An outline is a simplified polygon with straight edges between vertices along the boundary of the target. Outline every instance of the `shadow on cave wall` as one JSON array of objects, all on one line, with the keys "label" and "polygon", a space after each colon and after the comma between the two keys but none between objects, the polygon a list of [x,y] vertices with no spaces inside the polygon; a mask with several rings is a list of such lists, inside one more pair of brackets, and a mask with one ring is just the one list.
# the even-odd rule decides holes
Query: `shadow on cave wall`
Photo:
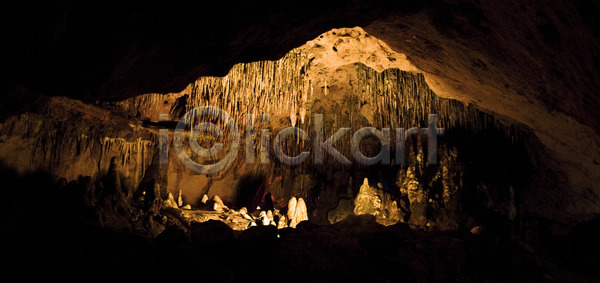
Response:
[{"label": "shadow on cave wall", "polygon": [[264,193],[264,186],[266,186],[266,178],[263,174],[257,173],[249,173],[244,175],[239,179],[235,189],[236,194],[236,198],[235,205],[239,208],[246,207],[249,212],[253,212],[257,204],[255,200],[258,195],[259,199]]}]

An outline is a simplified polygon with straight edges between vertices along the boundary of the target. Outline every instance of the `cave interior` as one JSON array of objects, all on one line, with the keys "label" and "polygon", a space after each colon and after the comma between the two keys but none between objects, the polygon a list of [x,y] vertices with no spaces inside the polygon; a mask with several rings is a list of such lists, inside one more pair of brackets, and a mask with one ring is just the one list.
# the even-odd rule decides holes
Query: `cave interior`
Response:
[{"label": "cave interior", "polygon": [[160,2],[114,4],[101,1],[58,1],[3,3],[6,45],[0,118],[0,173],[5,201],[1,208],[3,275],[20,280],[76,279],[171,280],[291,282],[300,281],[419,281],[594,281],[600,279],[600,221],[600,96],[600,4],[590,0],[538,2],[489,0],[397,1],[232,1],[192,3]]}]

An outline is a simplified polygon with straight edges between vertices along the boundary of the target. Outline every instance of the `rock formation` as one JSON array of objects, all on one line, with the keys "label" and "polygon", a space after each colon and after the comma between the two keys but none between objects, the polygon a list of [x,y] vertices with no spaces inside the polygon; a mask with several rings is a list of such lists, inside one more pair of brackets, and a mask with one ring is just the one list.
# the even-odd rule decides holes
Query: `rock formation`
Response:
[{"label": "rock formation", "polygon": [[288,227],[287,218],[285,216],[281,216],[279,219],[279,220],[277,224],[277,229],[281,229],[286,228]]},{"label": "rock formation", "polygon": [[287,214],[287,219],[290,220],[295,217],[295,212],[297,205],[297,200],[295,197],[291,197],[288,203],[287,209],[288,207]]},{"label": "rock formation", "polygon": [[[300,222],[308,220],[308,214],[306,205],[303,199],[304,198],[298,198],[295,209],[293,211],[293,216],[289,218],[289,227],[293,228],[297,228],[296,227]],[[290,200],[290,203],[292,203],[292,200]]]},{"label": "rock formation", "polygon": [[[239,130],[254,124],[256,134],[262,128],[271,129],[273,134],[295,122],[304,131],[311,132],[316,124],[315,114],[324,113],[323,122],[330,127],[349,127],[356,129],[366,126],[407,130],[427,122],[429,114],[437,113],[436,127],[445,128],[445,136],[456,136],[463,132],[480,132],[489,129],[500,133],[498,138],[520,142],[521,133],[528,129],[456,100],[443,98],[434,93],[424,77],[403,56],[360,28],[333,30],[291,51],[279,60],[235,64],[224,77],[199,77],[181,92],[168,94],[150,93],[111,103],[90,105],[65,98],[51,98],[40,106],[43,114],[27,113],[9,118],[0,128],[0,135],[5,137],[0,157],[22,172],[35,170],[33,164],[45,164],[47,170],[58,177],[65,177],[71,180],[80,176],[90,176],[95,180],[110,175],[113,180],[105,184],[108,190],[120,186],[127,198],[130,191],[141,186],[143,180],[156,179],[161,186],[163,199],[170,192],[178,197],[174,200],[178,207],[183,205],[182,196],[191,204],[204,203],[203,194],[218,195],[234,203],[239,194],[234,188],[246,174],[269,177],[250,187],[271,193],[274,200],[286,199],[294,195],[307,195],[306,201],[313,206],[314,220],[320,223],[330,222],[327,214],[343,199],[344,189],[336,184],[348,177],[347,168],[341,168],[331,154],[324,154],[324,166],[310,166],[309,161],[297,168],[282,169],[274,161],[268,166],[259,163],[247,164],[244,158],[238,158],[227,169],[215,176],[192,174],[179,160],[173,149],[173,131],[166,131],[167,164],[160,164],[157,155],[163,123],[176,123],[183,114],[201,105],[211,105],[225,110],[238,124]],[[455,172],[459,158],[455,148],[450,146],[439,155],[440,161],[446,163],[432,184],[424,150],[427,145],[421,135],[406,137],[406,162],[402,168],[400,190],[408,199],[411,222],[421,225],[426,223],[421,218],[430,198],[447,206],[458,187],[460,181]],[[299,138],[282,142],[283,152],[294,152],[311,145]],[[341,139],[336,147],[342,155],[351,158],[349,139]],[[201,143],[212,144],[215,139],[201,133],[198,138]],[[438,179],[443,186],[442,191],[429,190]],[[71,122],[64,124],[56,123],[64,112]],[[260,143],[256,136],[252,148],[258,157]],[[316,182],[318,175],[332,176],[328,182]],[[193,161],[201,163],[215,161],[193,156]],[[59,154],[38,154],[48,147]],[[268,113],[270,117],[257,123],[262,113]],[[159,114],[167,114],[167,121],[159,121]],[[270,199],[262,209],[270,210],[272,205]],[[331,186],[317,192],[316,186]],[[226,150],[231,146],[226,140],[223,144]],[[196,119],[188,119],[185,123],[194,124]],[[227,136],[228,130],[217,122]],[[293,213],[295,203],[287,208]],[[40,129],[57,129],[46,133]],[[28,158],[15,158],[15,153]],[[252,195],[261,200],[263,195]],[[446,145],[440,140],[440,148]],[[515,189],[518,198],[520,189]],[[289,221],[294,215],[287,215]],[[56,138],[60,134],[66,138]]]},{"label": "rock formation", "polygon": [[182,190],[179,190],[177,194],[177,204],[179,207],[183,206],[183,199]]},{"label": "rock formation", "polygon": [[[3,246],[16,246],[14,255],[0,251],[11,262],[42,258],[45,267],[70,266],[70,276],[81,269],[71,264],[80,261],[96,273],[106,266],[96,266],[97,259],[137,268],[122,268],[153,279],[157,270],[169,270],[168,279],[200,264],[228,278],[210,276],[201,270],[195,272],[210,281],[252,280],[252,272],[276,280],[299,275],[288,268],[310,269],[308,281],[366,281],[376,275],[381,281],[395,281],[398,273],[409,281],[480,281],[493,272],[492,282],[520,279],[593,281],[599,276],[595,229],[600,213],[600,122],[598,118],[600,78],[600,4],[596,1],[359,1],[348,3],[242,2],[231,5],[172,4],[124,5],[118,9],[101,3],[46,2],[33,4],[18,1],[6,7],[5,21],[26,23],[7,32],[6,86],[0,106],[0,177],[18,176],[3,192],[10,203],[2,207]],[[228,159],[233,164],[218,172],[197,174],[190,163],[213,164],[241,147],[246,155]],[[190,248],[185,238],[192,239],[193,256],[182,256],[183,265],[172,268],[176,260],[152,262]],[[360,163],[357,147],[365,157],[390,150],[390,158],[369,166]],[[382,130],[353,144],[352,134],[367,126]],[[305,164],[287,165],[280,153],[295,156],[310,151]],[[210,118],[194,109],[208,104],[229,114]],[[13,271],[20,276],[48,273],[34,271],[41,265],[27,264]],[[222,130],[219,136],[208,135],[197,122],[213,122]],[[345,133],[322,150],[314,149],[338,129]],[[290,125],[308,136],[279,136]],[[78,258],[85,249],[101,251],[101,257]],[[114,262],[103,245],[116,247],[118,260]],[[227,115],[233,119],[238,129],[223,127]],[[70,241],[82,234],[84,244],[72,247]],[[210,148],[210,154],[198,154],[197,147]],[[230,252],[239,249],[241,256],[231,259]],[[483,265],[485,274],[469,273]],[[355,28],[330,29],[341,23]],[[30,181],[39,179],[43,186],[32,186]],[[175,148],[183,140],[184,151]],[[259,224],[248,231],[232,233]]]},{"label": "rock formation", "polygon": [[165,206],[174,208],[178,208],[179,207],[172,194],[170,193],[168,193],[168,197],[167,198],[164,202]]},{"label": "rock formation", "polygon": [[396,201],[391,199],[391,196],[380,189],[371,187],[367,178],[365,178],[357,196],[354,202],[354,213],[357,215],[369,214],[375,216],[378,222],[387,225],[391,225],[397,223],[400,219],[399,209]]}]

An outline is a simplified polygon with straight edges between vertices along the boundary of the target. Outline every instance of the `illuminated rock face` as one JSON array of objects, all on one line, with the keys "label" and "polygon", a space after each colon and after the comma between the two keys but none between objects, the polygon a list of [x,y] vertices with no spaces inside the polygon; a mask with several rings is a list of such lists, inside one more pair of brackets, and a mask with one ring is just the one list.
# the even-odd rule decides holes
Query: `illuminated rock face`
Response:
[{"label": "illuminated rock face", "polygon": [[[306,205],[305,201],[301,198],[299,198],[296,204],[295,208],[291,209],[292,208],[288,207],[288,215],[290,215],[290,211],[293,212],[289,218],[289,227],[294,228],[301,222],[303,221],[307,221],[308,219],[308,214]],[[294,203],[290,199],[290,205]]]},{"label": "illuminated rock face", "polygon": [[[224,75],[234,63],[279,58],[289,50],[335,26],[362,26],[369,35],[383,40],[392,50],[406,55],[437,95],[459,100],[467,105],[472,104],[533,129],[535,135],[548,150],[549,159],[539,160],[539,169],[554,178],[541,177],[536,180],[540,188],[523,200],[530,207],[538,207],[538,214],[565,222],[580,222],[598,215],[600,211],[598,203],[600,122],[596,114],[600,101],[596,95],[600,82],[598,27],[595,20],[598,16],[598,3],[591,1],[563,1],[545,2],[492,0],[481,2],[438,1],[434,2],[355,1],[321,6],[317,9],[294,1],[260,4],[253,2],[240,2],[238,10],[192,3],[174,14],[161,6],[131,7],[127,17],[107,4],[91,11],[79,6],[64,11],[69,21],[60,16],[48,18],[46,6],[23,6],[21,10],[9,14],[15,20],[33,23],[26,33],[14,28],[9,32],[7,42],[15,42],[8,47],[16,54],[8,64],[8,81],[53,95],[67,95],[91,101],[98,99],[118,100],[149,92],[177,92],[201,75]],[[329,52],[343,53],[344,47],[327,45]],[[140,116],[163,106],[140,109]],[[327,92],[332,83],[328,80],[319,85]],[[248,11],[261,11],[261,16],[247,17]],[[110,18],[111,24],[96,24]]]},{"label": "illuminated rock face", "polygon": [[[488,127],[497,128],[507,138],[518,139],[514,129],[472,107],[467,107],[456,101],[438,98],[429,88],[424,79],[405,58],[359,28],[333,30],[293,50],[278,61],[266,61],[236,64],[225,77],[201,77],[179,93],[143,95],[102,107],[91,106],[64,98],[52,98],[42,115],[33,113],[11,118],[4,125],[2,131],[15,146],[34,137],[30,146],[21,149],[32,158],[16,158],[11,150],[4,151],[5,159],[21,162],[14,165],[20,171],[37,170],[36,165],[43,164],[53,175],[71,180],[81,175],[100,178],[106,174],[111,159],[118,163],[121,181],[128,192],[143,189],[154,178],[161,185],[163,198],[181,192],[189,203],[198,204],[202,195],[221,196],[225,202],[233,202],[239,193],[236,188],[242,176],[260,174],[266,176],[264,181],[255,185],[271,192],[275,200],[286,199],[295,195],[308,195],[318,221],[327,215],[328,207],[338,202],[341,196],[339,189],[347,187],[334,180],[349,180],[349,170],[365,171],[364,167],[339,167],[330,155],[325,155],[325,165],[314,167],[312,157],[297,169],[287,168],[270,155],[271,164],[261,164],[259,157],[260,141],[257,133],[251,152],[256,153],[256,163],[247,164],[243,155],[224,171],[214,176],[195,175],[182,165],[170,143],[168,164],[157,164],[157,127],[151,124],[159,121],[159,114],[168,114],[169,120],[177,122],[180,116],[196,107],[209,105],[221,108],[232,116],[241,130],[245,129],[250,114],[254,116],[255,132],[261,131],[258,127],[269,128],[272,135],[287,127],[295,125],[310,133],[314,130],[314,114],[324,114],[325,135],[333,133],[336,128],[349,127],[354,130],[367,126],[380,128],[407,129],[424,125],[429,114],[438,114],[438,127],[466,129],[476,131]],[[397,177],[395,171],[407,172],[398,189],[393,189],[396,198],[404,195],[408,196],[413,218],[424,215],[427,199],[427,184],[419,184],[414,172],[417,165],[422,172],[426,166],[423,155],[423,144],[419,143],[408,149],[407,160],[415,160],[404,169],[395,167],[389,180]],[[311,141],[288,140],[282,145],[289,155],[297,154],[300,149],[311,151]],[[447,202],[456,188],[456,180],[450,180],[441,166],[442,178],[446,178],[443,197]],[[348,136],[336,146],[342,154],[350,158],[350,137]],[[301,216],[287,215],[293,226],[308,216],[305,208]],[[389,221],[397,221],[399,216],[395,212],[381,213]],[[332,182],[316,178],[316,174],[332,175],[333,185],[323,185]],[[66,132],[48,137],[56,128]],[[201,142],[215,142],[201,134]],[[263,113],[270,115],[263,121],[257,119]],[[45,152],[43,160],[38,160],[37,152]],[[51,120],[58,117],[66,122],[59,124]],[[445,161],[448,156],[443,151],[439,157]],[[323,186],[319,193],[314,192],[316,186]],[[423,221],[410,220],[416,224],[425,225]],[[66,107],[71,116],[63,116]],[[47,151],[59,154],[60,160]],[[36,127],[32,123],[48,123]],[[419,149],[420,155],[411,154]],[[290,208],[293,214],[296,203]],[[374,151],[364,147],[367,153]],[[398,204],[390,199],[389,204]],[[360,210],[356,213],[371,213]],[[353,182],[359,184],[359,177]],[[77,147],[66,151],[62,149]]]},{"label": "illuminated rock face", "polygon": [[[472,136],[460,136],[464,133],[487,135],[490,130],[498,140],[530,144],[525,153],[515,152],[517,157],[543,160],[546,150],[530,132],[529,128],[505,117],[493,115],[473,105],[466,106],[461,101],[438,97],[428,85],[428,79],[400,53],[396,53],[384,43],[360,28],[334,29],[291,51],[277,61],[265,61],[236,64],[224,77],[200,77],[179,93],[141,95],[115,103],[93,106],[64,98],[51,98],[41,113],[27,113],[7,119],[0,130],[6,144],[0,153],[7,164],[21,171],[47,170],[57,177],[76,179],[79,175],[100,178],[106,174],[112,157],[119,164],[121,181],[128,190],[142,189],[152,178],[161,184],[163,198],[181,191],[187,203],[196,204],[204,194],[221,196],[226,203],[234,202],[239,195],[240,180],[247,176],[264,176],[263,180],[250,189],[270,191],[276,201],[303,194],[318,222],[326,222],[327,212],[337,205],[346,188],[349,177],[358,185],[364,177],[374,177],[387,184],[386,189],[396,201],[406,197],[401,215],[416,225],[436,224],[453,230],[464,217],[457,194],[463,183],[461,154],[474,149],[467,146]],[[269,164],[262,164],[260,156],[260,129],[269,129],[272,141],[275,134],[289,126],[299,127],[312,136],[315,125],[315,114],[324,114],[325,136],[329,136],[338,128],[347,127],[354,131],[366,126],[379,128],[404,129],[425,127],[429,114],[437,114],[436,127],[445,128],[448,144],[441,143],[438,150],[439,165],[427,163],[424,151],[426,147],[420,134],[407,139],[405,165],[394,159],[394,168],[368,169],[355,164],[350,167],[339,166],[330,154],[325,154],[325,165],[314,167],[312,155],[299,167],[287,167],[279,163],[271,151]],[[169,131],[168,164],[157,164],[158,129],[166,126],[158,123],[160,114],[167,114],[169,122],[177,122],[184,113],[204,105],[219,107],[231,115],[241,133],[245,130],[250,116],[255,129],[254,142],[249,151],[255,155],[255,164],[248,164],[244,152],[225,170],[214,176],[196,175],[183,166],[173,149],[173,130]],[[491,178],[481,180],[469,179],[468,186],[475,189],[477,182],[485,183],[492,180],[488,186],[505,200],[510,188],[520,194],[529,188],[528,178],[547,179],[554,171],[547,169],[540,172],[521,172],[524,180],[504,182]],[[311,151],[312,140],[305,141],[290,139],[283,141],[283,150],[291,156],[303,150]],[[349,134],[335,145],[342,155],[352,159]],[[370,140],[362,148],[366,153],[376,155],[377,142]],[[200,134],[200,143],[208,147],[219,140]],[[496,150],[494,142],[477,150]],[[479,165],[488,166],[493,171],[497,166],[480,160]],[[522,163],[515,168],[529,167],[529,162],[514,161]],[[436,216],[426,216],[426,210],[436,211]],[[509,180],[518,173],[509,172],[505,179]],[[226,151],[231,145],[223,139]],[[242,143],[248,143],[248,136],[243,136]],[[195,158],[199,163],[212,160]],[[264,112],[269,118],[258,119]],[[492,205],[490,209],[504,210]],[[359,191],[359,185],[351,190]]]},{"label": "illuminated rock face", "polygon": [[[548,154],[537,166],[540,171],[554,170],[559,171],[537,179],[538,186],[522,200],[528,208],[535,208],[537,214],[567,222],[579,222],[591,219],[600,213],[598,202],[600,175],[598,168],[600,152],[600,125],[596,114],[600,100],[593,98],[599,87],[599,66],[592,66],[596,59],[598,47],[600,43],[585,11],[598,11],[597,5],[562,1],[527,9],[528,4],[488,1],[463,10],[466,6],[449,4],[416,15],[404,16],[397,14],[371,23],[365,30],[385,42],[395,50],[406,54],[424,75],[431,88],[441,97],[448,97],[489,110],[529,127],[547,150]],[[528,23],[516,29],[512,23]],[[568,193],[561,192],[568,186]]]},{"label": "illuminated rock face", "polygon": [[397,223],[400,219],[400,213],[396,201],[391,200],[391,196],[377,189],[370,186],[366,177],[360,188],[359,192],[354,202],[354,212],[356,215],[369,214],[374,215],[379,223],[388,225]]},{"label": "illuminated rock face", "polygon": [[[287,177],[271,186],[279,187],[274,193],[275,199],[287,199],[291,196],[310,190],[315,182],[311,180],[290,184],[288,179],[299,180],[308,179],[307,175],[296,176],[297,172],[287,172],[285,176],[274,173],[279,166],[275,164],[259,164],[260,128],[269,128],[272,137],[284,128],[295,125],[312,134],[315,114],[324,114],[327,134],[333,133],[333,128],[350,127],[355,130],[365,126],[409,129],[426,123],[429,114],[438,114],[439,127],[459,127],[476,130],[488,127],[497,127],[510,138],[517,138],[514,129],[472,107],[466,107],[460,102],[438,98],[429,88],[424,79],[406,59],[404,55],[394,52],[382,42],[358,28],[348,29],[335,29],[291,51],[280,60],[236,64],[225,77],[201,77],[180,93],[160,94],[148,94],[115,103],[118,109],[131,115],[157,122],[160,113],[168,114],[170,120],[177,121],[179,116],[197,107],[207,105],[219,107],[231,115],[237,123],[238,129],[243,132],[252,114],[255,129],[254,142],[255,164],[245,164],[243,157],[216,178],[190,174],[175,157],[174,151],[170,151],[168,190],[174,192],[182,189],[193,202],[205,193],[219,195],[230,201],[237,196],[235,190],[231,190],[244,174],[264,174],[267,180],[273,180],[280,176]],[[298,153],[300,148],[310,151],[311,142],[287,141],[284,145],[284,151]],[[349,139],[342,139],[337,147],[346,156],[351,156],[349,149]],[[336,202],[340,195],[333,191],[327,198]],[[265,122],[258,119],[262,113],[270,115]],[[331,162],[331,156],[326,155],[325,159]]]},{"label": "illuminated rock face", "polygon": [[129,120],[103,109],[65,98],[55,97],[48,100],[39,113],[26,113],[6,119],[0,130],[4,145],[0,149],[0,157],[5,165],[19,172],[27,172],[40,171],[49,173],[56,178],[65,178],[70,181],[90,175],[96,182],[108,174],[112,159],[117,168],[122,189],[130,191],[136,189],[150,165],[155,151],[154,133],[150,130],[142,127],[138,122]]}]

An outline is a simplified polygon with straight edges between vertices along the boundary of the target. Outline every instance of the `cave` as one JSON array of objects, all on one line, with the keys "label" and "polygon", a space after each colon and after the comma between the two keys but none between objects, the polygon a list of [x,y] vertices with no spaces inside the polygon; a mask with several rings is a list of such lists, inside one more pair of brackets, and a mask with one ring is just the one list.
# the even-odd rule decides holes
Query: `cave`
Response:
[{"label": "cave", "polygon": [[1,207],[3,276],[11,281],[68,280],[188,280],[237,282],[344,281],[420,282],[429,281],[597,281],[600,277],[600,228],[600,98],[600,5],[593,1],[435,1],[286,1],[185,3],[159,2],[114,4],[101,1],[57,1],[5,3],[5,52],[0,120],[0,173],[5,201]]}]

